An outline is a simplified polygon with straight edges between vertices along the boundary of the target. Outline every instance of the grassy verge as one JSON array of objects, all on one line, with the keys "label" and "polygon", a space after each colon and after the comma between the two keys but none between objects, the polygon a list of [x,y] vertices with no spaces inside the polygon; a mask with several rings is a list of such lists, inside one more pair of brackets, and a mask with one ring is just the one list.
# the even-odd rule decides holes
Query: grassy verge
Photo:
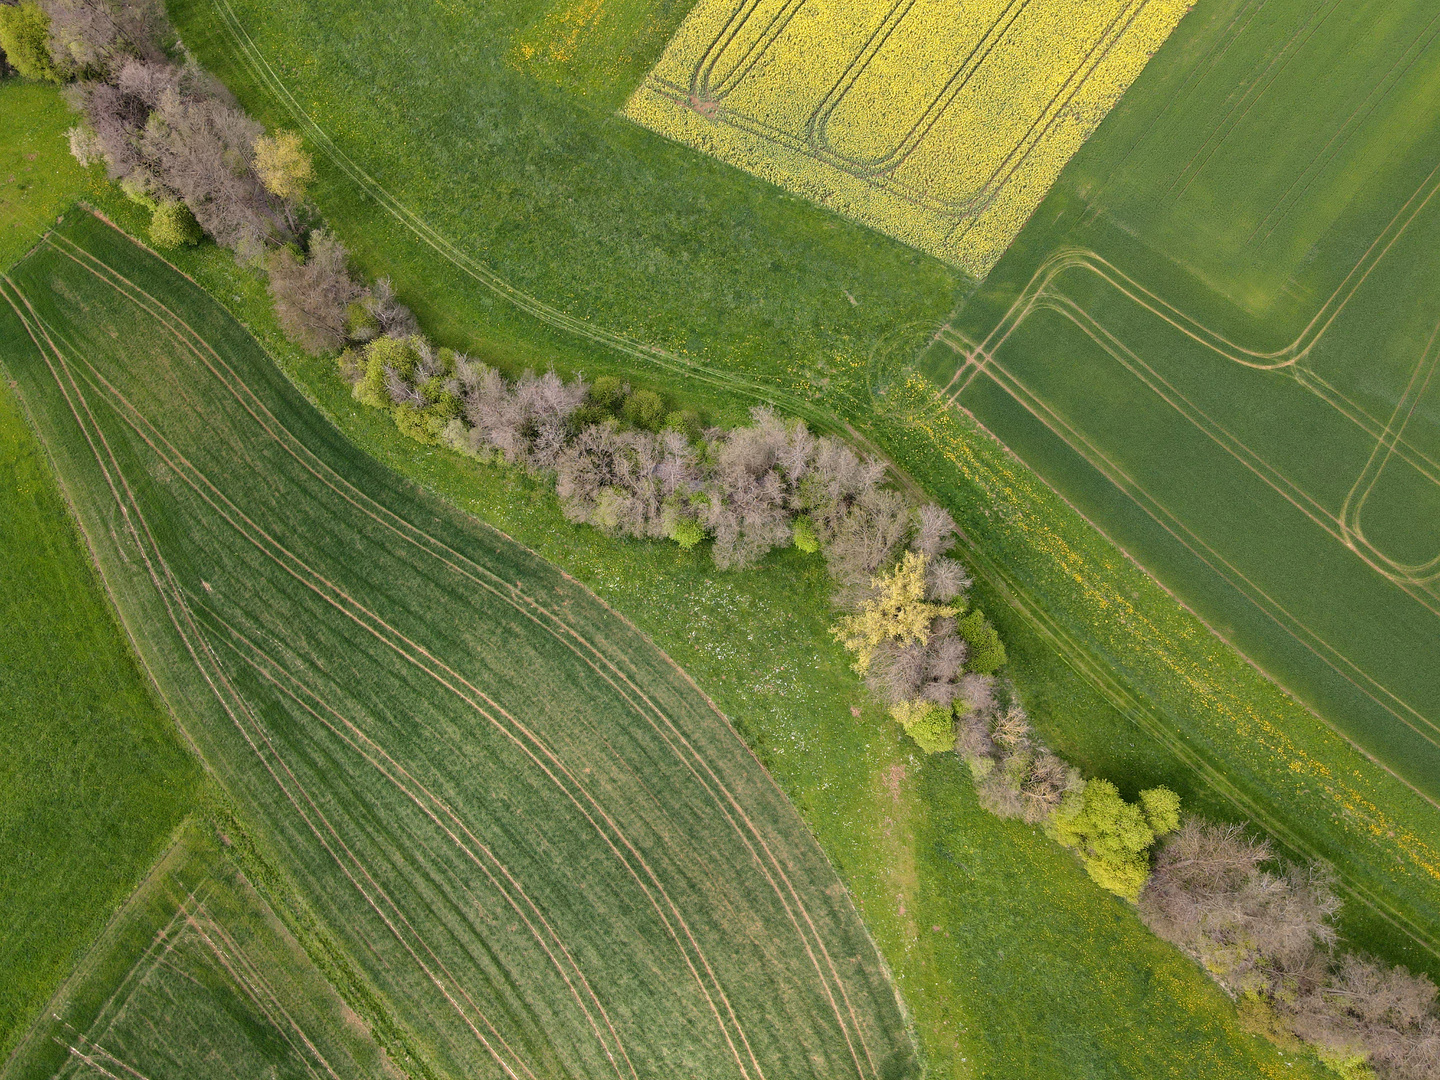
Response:
[{"label": "grassy verge", "polygon": [[80,192],[92,189],[99,181],[79,165],[69,153],[64,133],[75,121],[55,88],[12,78],[0,80],[0,114],[5,120],[5,129],[0,141],[0,269],[17,260]]}]

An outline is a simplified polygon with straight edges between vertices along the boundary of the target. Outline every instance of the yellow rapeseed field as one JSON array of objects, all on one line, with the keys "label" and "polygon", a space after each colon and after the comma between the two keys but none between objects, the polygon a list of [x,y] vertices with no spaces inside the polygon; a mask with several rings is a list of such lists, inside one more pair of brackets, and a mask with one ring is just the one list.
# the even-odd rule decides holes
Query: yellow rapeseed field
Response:
[{"label": "yellow rapeseed field", "polygon": [[1190,0],[787,0],[700,0],[625,109],[626,116],[668,137],[702,150],[984,278],[1068,161],[1136,77],[1190,6]]}]

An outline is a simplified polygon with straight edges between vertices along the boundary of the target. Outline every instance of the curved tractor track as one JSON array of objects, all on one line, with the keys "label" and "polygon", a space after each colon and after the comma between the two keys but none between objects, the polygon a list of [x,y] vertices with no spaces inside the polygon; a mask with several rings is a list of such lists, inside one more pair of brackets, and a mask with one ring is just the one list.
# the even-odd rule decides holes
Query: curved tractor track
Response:
[{"label": "curved tractor track", "polygon": [[792,807],[708,699],[652,644],[595,597],[515,543],[414,490],[354,451],[299,397],[244,331],[183,277],[91,217],[78,215],[5,278],[0,343],[143,659],[197,748],[234,796],[263,822],[287,869],[375,985],[449,1075],[520,1077],[871,1077],[912,1075],[916,1056],[899,1001],[844,889]]}]

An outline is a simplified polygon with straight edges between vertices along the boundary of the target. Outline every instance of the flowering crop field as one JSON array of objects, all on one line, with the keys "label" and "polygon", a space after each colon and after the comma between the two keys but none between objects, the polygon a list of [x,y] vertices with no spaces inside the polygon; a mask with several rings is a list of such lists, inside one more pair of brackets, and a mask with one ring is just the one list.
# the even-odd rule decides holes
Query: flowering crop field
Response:
[{"label": "flowering crop field", "polygon": [[1189,8],[1187,0],[1099,0],[1079,6],[1067,0],[992,0],[958,5],[951,0],[743,0],[702,0],[681,26],[662,57],[626,106],[626,115],[646,126],[798,193],[983,278],[1004,252],[1072,156],[1130,85]]}]

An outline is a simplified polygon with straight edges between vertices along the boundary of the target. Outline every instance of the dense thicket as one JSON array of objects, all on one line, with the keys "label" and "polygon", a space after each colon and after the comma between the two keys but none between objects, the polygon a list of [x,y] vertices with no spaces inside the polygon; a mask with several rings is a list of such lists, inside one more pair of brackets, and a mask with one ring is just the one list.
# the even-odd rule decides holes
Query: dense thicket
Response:
[{"label": "dense thicket", "polygon": [[1320,866],[1285,865],[1274,858],[1268,842],[1252,839],[1239,826],[1211,824],[1192,818],[1158,851],[1153,872],[1139,898],[1141,915],[1154,932],[1191,954],[1239,1004],[1251,1028],[1281,1043],[1309,1043],[1341,1071],[1360,1078],[1368,1069],[1383,1080],[1437,1080],[1440,1076],[1440,1018],[1435,1009],[1437,987],[1426,977],[1358,955],[1338,953],[1333,922],[1340,905],[1328,874]]}]

